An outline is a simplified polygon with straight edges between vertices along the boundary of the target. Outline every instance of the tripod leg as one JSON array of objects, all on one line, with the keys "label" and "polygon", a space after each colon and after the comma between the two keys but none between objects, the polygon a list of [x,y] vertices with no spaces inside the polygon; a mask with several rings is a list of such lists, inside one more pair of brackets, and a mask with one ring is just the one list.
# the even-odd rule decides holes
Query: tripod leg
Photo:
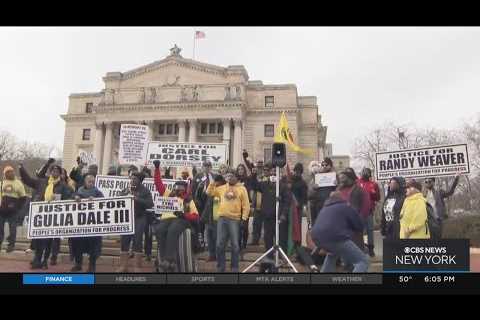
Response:
[{"label": "tripod leg", "polygon": [[263,259],[273,250],[274,250],[274,247],[271,248],[262,255],[255,261],[250,265],[243,271],[241,272],[243,273],[247,272],[249,270],[259,262]]},{"label": "tripod leg", "polygon": [[288,263],[292,269],[293,269],[295,273],[299,273],[298,272],[297,270],[288,257],[284,252],[280,246],[278,249],[283,257]]}]

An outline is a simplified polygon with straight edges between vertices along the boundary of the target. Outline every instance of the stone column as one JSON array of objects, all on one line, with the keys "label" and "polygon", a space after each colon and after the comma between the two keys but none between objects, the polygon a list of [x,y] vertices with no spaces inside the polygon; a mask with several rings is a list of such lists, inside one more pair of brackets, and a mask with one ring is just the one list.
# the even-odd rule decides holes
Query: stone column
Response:
[{"label": "stone column", "polygon": [[108,122],[104,124],[106,128],[105,139],[103,157],[103,168],[102,172],[103,174],[107,174],[109,166],[111,165],[112,154],[113,150],[112,151],[113,135],[113,122]]},{"label": "stone column", "polygon": [[149,141],[153,141],[154,137],[154,128],[155,128],[154,124],[154,120],[146,120],[145,123],[148,127],[148,135]]},{"label": "stone column", "polygon": [[197,142],[197,120],[195,119],[191,119],[189,120],[188,120],[190,125],[189,134],[189,141],[187,142]]},{"label": "stone column", "polygon": [[179,128],[178,137],[178,142],[186,142],[186,121],[184,120],[179,120],[178,123]]},{"label": "stone column", "polygon": [[104,142],[103,122],[97,122],[95,124],[96,126],[96,130],[94,148],[94,154],[97,161],[98,169],[99,167],[99,172],[101,172],[102,164],[103,152],[102,154]]},{"label": "stone column", "polygon": [[242,154],[243,150],[242,135],[242,120],[240,119],[234,119],[234,135],[233,156],[233,161],[230,162],[233,167],[239,166],[237,165],[241,163],[242,163]]},{"label": "stone column", "polygon": [[223,143],[227,144],[228,155],[229,163],[232,163],[232,159],[231,140],[231,132],[230,134],[231,128],[231,119],[229,118],[224,118],[223,120],[222,118],[223,128]]}]

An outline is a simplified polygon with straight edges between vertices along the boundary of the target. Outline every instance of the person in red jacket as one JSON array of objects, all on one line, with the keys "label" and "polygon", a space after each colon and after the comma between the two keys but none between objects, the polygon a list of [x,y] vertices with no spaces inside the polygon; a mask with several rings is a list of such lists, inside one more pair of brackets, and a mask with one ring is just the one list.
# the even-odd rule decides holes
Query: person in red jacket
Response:
[{"label": "person in red jacket", "polygon": [[370,168],[363,168],[361,174],[361,178],[357,180],[357,184],[369,195],[370,202],[369,203],[369,211],[368,216],[364,217],[364,224],[368,239],[367,242],[368,251],[370,256],[373,257],[375,256],[374,247],[374,236],[373,232],[374,212],[376,204],[380,199],[380,190],[378,184],[372,180],[372,172]]}]

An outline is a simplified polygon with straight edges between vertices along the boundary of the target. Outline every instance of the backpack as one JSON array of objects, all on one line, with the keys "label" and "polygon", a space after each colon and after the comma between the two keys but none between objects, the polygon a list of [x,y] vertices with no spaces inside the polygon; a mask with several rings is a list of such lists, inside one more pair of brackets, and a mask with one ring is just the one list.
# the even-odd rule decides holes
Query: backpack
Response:
[{"label": "backpack", "polygon": [[426,226],[426,233],[430,232],[430,239],[436,240],[441,238],[441,228],[439,223],[434,213],[434,209],[432,205],[430,203],[426,202],[427,215]]}]

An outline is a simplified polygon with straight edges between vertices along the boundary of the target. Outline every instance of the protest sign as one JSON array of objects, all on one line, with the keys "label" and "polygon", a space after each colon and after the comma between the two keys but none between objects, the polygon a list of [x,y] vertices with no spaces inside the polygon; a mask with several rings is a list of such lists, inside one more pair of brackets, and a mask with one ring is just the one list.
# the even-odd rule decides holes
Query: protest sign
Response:
[{"label": "protest sign", "polygon": [[[97,175],[95,183],[96,187],[107,197],[114,197],[121,196],[121,191],[125,189],[130,188],[130,178],[126,176],[117,176],[101,175]],[[155,202],[157,197],[160,197],[159,193],[156,191],[153,178],[145,178],[143,181],[143,185],[148,189],[149,189],[152,194],[153,201]],[[162,179],[162,181],[166,186],[167,189],[172,190],[174,183],[179,180],[167,179]]]},{"label": "protest sign", "polygon": [[145,161],[148,144],[148,126],[132,124],[122,124],[120,131],[119,156],[119,164],[126,164],[143,165]]},{"label": "protest sign", "polygon": [[321,173],[315,174],[315,184],[320,187],[325,187],[336,186],[337,184],[336,172],[329,172],[327,173]]},{"label": "protest sign", "polygon": [[62,237],[66,238],[77,237],[85,237],[134,234],[134,214],[133,197],[108,198],[98,198],[91,200],[83,200],[79,202],[72,200],[45,202],[31,202],[30,205],[28,230],[27,239],[53,238]]},{"label": "protest sign", "polygon": [[160,142],[151,142],[148,144],[147,159],[148,164],[152,164],[154,160],[159,160],[162,167],[201,167],[203,162],[208,160],[212,163],[212,167],[216,169],[222,164],[226,164],[228,161],[228,148],[227,144],[217,143],[180,143]]},{"label": "protest sign", "polygon": [[87,165],[98,164],[95,162],[97,162],[95,157],[93,153],[85,151],[86,150],[79,149],[79,153],[78,155],[80,158],[81,162],[87,164]]},{"label": "protest sign", "polygon": [[183,211],[183,202],[180,202],[178,198],[174,197],[157,197],[155,203],[155,213],[172,212],[179,211]]},{"label": "protest sign", "polygon": [[466,144],[456,144],[454,145],[445,145],[404,150],[381,152],[376,153],[376,174],[377,180],[387,180],[396,176],[401,176],[405,178],[417,178],[441,176],[452,176],[458,174],[466,174],[470,173],[468,153]]}]

